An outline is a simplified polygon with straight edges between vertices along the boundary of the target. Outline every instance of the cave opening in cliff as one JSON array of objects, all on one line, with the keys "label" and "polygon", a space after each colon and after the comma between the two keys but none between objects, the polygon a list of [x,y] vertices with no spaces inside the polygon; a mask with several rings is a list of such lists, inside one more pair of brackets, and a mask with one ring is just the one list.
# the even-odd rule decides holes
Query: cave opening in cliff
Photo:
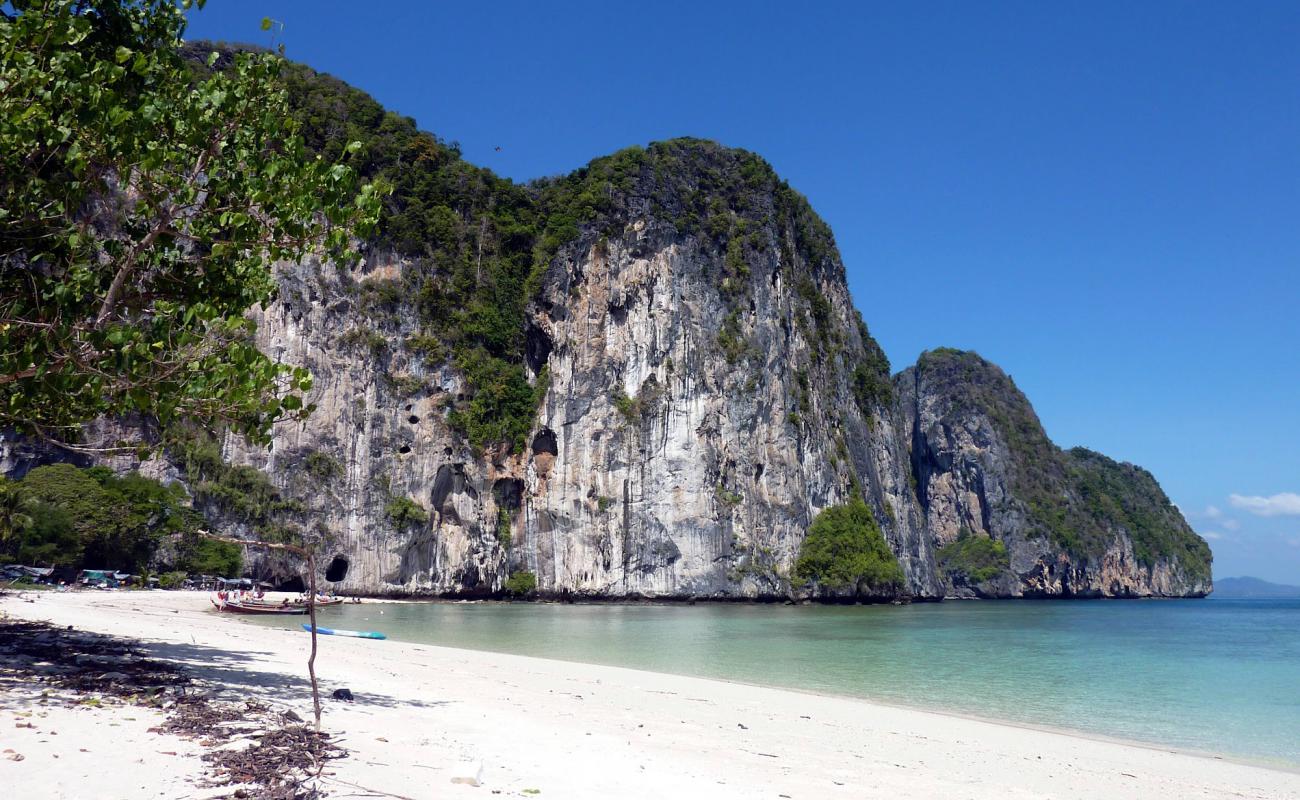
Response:
[{"label": "cave opening in cliff", "polygon": [[556,435],[553,431],[547,428],[542,428],[535,437],[533,443],[532,448],[534,455],[545,453],[553,456],[558,455],[558,447]]},{"label": "cave opening in cliff", "polygon": [[498,508],[513,511],[521,508],[524,485],[523,480],[511,478],[503,478],[495,481],[493,485],[493,495]]},{"label": "cave opening in cliff", "polygon": [[538,374],[547,362],[553,346],[549,337],[545,331],[536,325],[529,325],[525,335],[525,355],[526,365],[534,374]]},{"label": "cave opening in cliff", "polygon": [[282,592],[301,593],[306,591],[306,584],[300,576],[295,576],[281,582],[275,586],[275,590]]},{"label": "cave opening in cliff", "polygon": [[325,574],[326,581],[333,582],[343,581],[347,574],[349,567],[349,563],[347,559],[342,556],[335,556],[327,567]]}]

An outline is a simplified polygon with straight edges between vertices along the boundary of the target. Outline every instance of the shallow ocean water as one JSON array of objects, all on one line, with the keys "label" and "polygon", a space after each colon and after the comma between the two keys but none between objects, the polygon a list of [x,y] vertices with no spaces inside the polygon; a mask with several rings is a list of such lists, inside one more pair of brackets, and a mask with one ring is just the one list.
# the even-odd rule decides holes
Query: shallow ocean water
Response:
[{"label": "shallow ocean water", "polygon": [[[973,601],[902,606],[656,605],[493,603],[362,604],[321,610],[321,626],[380,631],[397,640],[619,666],[851,696],[1221,754],[1300,768],[1300,600],[1209,600]],[[297,629],[304,617],[249,620],[256,623]]]}]

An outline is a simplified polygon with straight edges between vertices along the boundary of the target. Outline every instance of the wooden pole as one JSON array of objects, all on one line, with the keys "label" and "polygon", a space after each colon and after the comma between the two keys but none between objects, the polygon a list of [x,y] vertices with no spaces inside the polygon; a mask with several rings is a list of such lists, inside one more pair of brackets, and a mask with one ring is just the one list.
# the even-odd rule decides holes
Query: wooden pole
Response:
[{"label": "wooden pole", "polygon": [[314,667],[317,651],[316,608],[316,569],[313,549],[289,544],[252,541],[214,535],[206,531],[198,531],[200,535],[212,540],[230,543],[242,546],[284,551],[301,555],[306,559],[309,573],[308,579],[309,591],[308,606],[310,621],[311,648],[308,663],[308,671],[312,693],[316,731],[320,732],[321,710],[318,685]]},{"label": "wooden pole", "polygon": [[316,731],[319,733],[321,724],[321,707],[317,681],[314,666],[317,650],[316,581],[316,573],[314,555],[312,551],[307,552],[307,562],[309,573],[309,589],[310,593],[308,604],[311,632],[311,647],[308,662],[308,669],[312,693]]}]

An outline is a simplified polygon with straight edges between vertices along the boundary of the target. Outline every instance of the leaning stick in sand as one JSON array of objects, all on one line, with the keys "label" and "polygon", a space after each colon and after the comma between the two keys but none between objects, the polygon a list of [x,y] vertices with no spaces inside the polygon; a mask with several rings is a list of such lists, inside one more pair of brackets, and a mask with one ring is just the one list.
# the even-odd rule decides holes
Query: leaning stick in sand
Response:
[{"label": "leaning stick in sand", "polygon": [[321,708],[317,680],[314,668],[314,664],[317,652],[316,577],[314,551],[307,547],[281,543],[273,543],[219,536],[206,531],[199,531],[200,535],[213,540],[245,546],[288,552],[303,556],[307,560],[309,596],[307,602],[311,627],[311,642],[309,659],[307,663],[312,695],[316,731],[320,732],[321,722]]}]

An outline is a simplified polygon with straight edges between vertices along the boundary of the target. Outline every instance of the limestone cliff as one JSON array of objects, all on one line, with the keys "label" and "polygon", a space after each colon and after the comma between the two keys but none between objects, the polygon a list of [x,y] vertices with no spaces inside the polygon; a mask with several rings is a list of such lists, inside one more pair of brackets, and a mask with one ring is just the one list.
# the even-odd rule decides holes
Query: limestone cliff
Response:
[{"label": "limestone cliff", "polygon": [[[815,235],[806,205],[766,170],[735,192],[723,234],[688,230],[666,205],[656,214],[643,199],[671,201],[714,174],[734,174],[758,159],[702,141],[654,145],[638,160],[625,192],[611,210],[562,247],[550,263],[528,310],[524,367],[531,383],[544,385],[524,448],[516,452],[506,442],[476,449],[456,427],[455,408],[476,398],[453,360],[432,361],[406,344],[419,335],[418,311],[399,298],[381,315],[363,310],[374,286],[397,280],[414,296],[418,262],[382,255],[350,272],[319,265],[284,265],[280,302],[257,313],[259,345],[274,357],[312,369],[316,412],[305,424],[279,429],[270,451],[250,450],[232,438],[226,441],[225,458],[259,467],[305,508],[297,517],[321,528],[350,567],[341,589],[389,593],[495,593],[514,570],[534,573],[543,592],[596,596],[786,597],[791,591],[788,571],[815,512],[864,490],[908,576],[910,593],[937,597],[943,592],[908,479],[907,443],[888,422],[892,394],[883,358],[853,309],[833,244],[811,259],[805,240]],[[388,506],[405,497],[427,512],[428,520],[394,519]],[[307,460],[321,453],[340,467],[312,477]],[[658,169],[670,157],[681,164],[671,178]]]},{"label": "limestone cliff", "polygon": [[[674,140],[601,158],[570,176],[522,187],[464,163],[456,150],[334,80],[301,69],[294,79],[310,145],[328,153],[359,137],[364,170],[397,183],[383,228],[360,265],[281,264],[279,300],[255,312],[258,344],[273,357],[313,371],[315,412],[306,422],[280,425],[268,450],[228,437],[217,443],[171,440],[168,464],[150,469],[186,480],[201,507],[223,530],[247,537],[294,525],[322,536],[339,590],[381,594],[497,595],[512,572],[532,572],[543,594],[598,597],[781,598],[808,594],[789,577],[803,537],[817,512],[859,493],[869,504],[906,576],[905,597],[1201,595],[1209,590],[1209,553],[1145,471],[1084,451],[1062,452],[1047,440],[1026,400],[999,369],[970,354],[936,350],[895,378],[850,298],[833,236],[807,204],[754,155],[700,140]],[[257,571],[285,576],[294,566],[253,555]],[[0,452],[12,469],[35,456]]]},{"label": "limestone cliff", "polygon": [[[350,567],[341,589],[385,593],[494,594],[513,571],[533,572],[545,593],[600,597],[779,598],[800,593],[788,577],[804,533],[816,512],[862,491],[905,570],[910,596],[1131,596],[1200,594],[1208,591],[1208,552],[1145,472],[1081,451],[1062,452],[1047,440],[1026,400],[1000,370],[971,354],[937,350],[889,382],[881,354],[854,310],[829,233],[816,226],[805,204],[771,175],[722,191],[715,176],[741,173],[754,157],[701,141],[658,144],[636,155],[613,202],[555,253],[524,315],[523,370],[540,396],[522,449],[503,443],[476,449],[456,426],[455,409],[477,397],[454,359],[434,360],[409,345],[420,332],[419,311],[400,296],[381,314],[366,299],[396,281],[404,298],[415,296],[421,261],[381,253],[349,273],[328,265],[285,265],[280,302],[258,314],[259,344],[278,358],[313,369],[317,411],[305,425],[280,430],[269,453],[226,441],[226,458],[256,465],[305,506],[299,517],[320,528]],[[673,201],[702,191],[728,195],[726,231],[690,225]],[[975,570],[948,546],[971,536],[1002,545],[1006,556]],[[428,514],[394,519],[390,506],[405,497]],[[314,453],[338,461],[340,469],[309,474]]]},{"label": "limestone cliff", "polygon": [[[900,403],[896,423],[910,431],[912,463],[918,497],[949,593],[961,596],[1163,596],[1202,595],[1210,592],[1209,547],[1190,528],[1148,472],[1081,448],[1063,452],[1049,441],[1026,398],[1000,369],[974,354],[946,349],[924,353],[918,364],[895,377]],[[968,563],[983,554],[983,564]]]}]

